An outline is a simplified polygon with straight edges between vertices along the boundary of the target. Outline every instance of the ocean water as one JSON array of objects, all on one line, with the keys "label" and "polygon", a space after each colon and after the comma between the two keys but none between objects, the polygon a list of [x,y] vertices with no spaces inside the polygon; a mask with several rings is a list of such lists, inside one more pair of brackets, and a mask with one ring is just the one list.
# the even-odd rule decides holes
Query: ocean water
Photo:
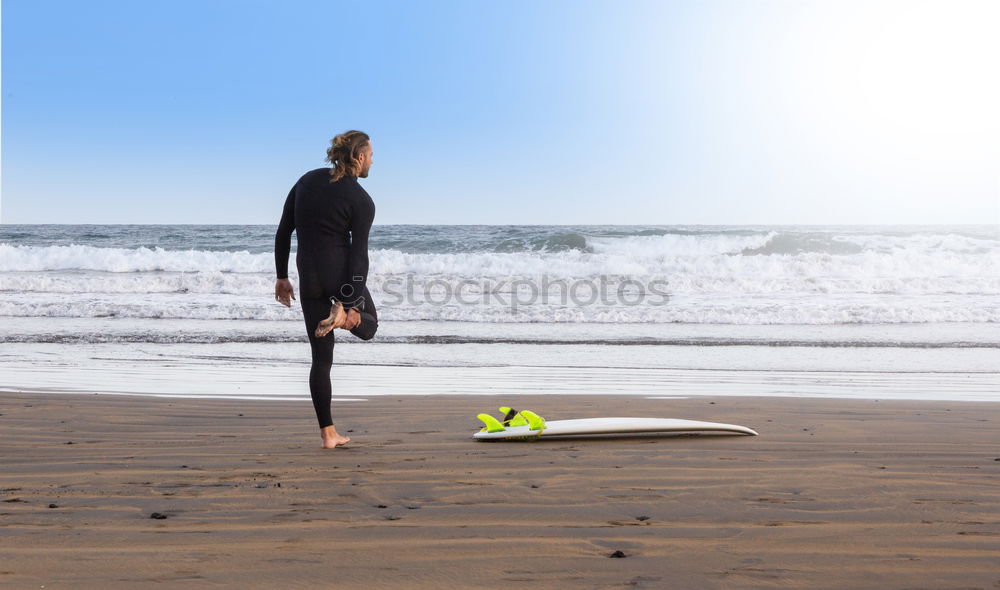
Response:
[{"label": "ocean water", "polygon": [[[376,226],[371,233],[369,287],[379,311],[381,332],[371,343],[339,335],[335,363],[419,367],[572,367],[706,371],[930,372],[995,376],[1000,359],[1000,228],[989,226],[890,227],[694,226]],[[143,225],[0,225],[0,340],[6,352],[0,359],[0,385],[70,387],[73,378],[39,379],[39,362],[53,375],[61,370],[52,357],[79,373],[109,363],[191,365],[199,359],[215,365],[288,366],[308,362],[304,324],[297,302],[290,310],[274,302],[273,226]],[[289,276],[295,286],[294,241]],[[995,388],[987,378],[977,395]]]},{"label": "ocean water", "polygon": [[[371,241],[369,286],[383,319],[390,321],[575,324],[611,323],[620,324],[809,325],[1000,322],[1000,232],[996,227],[850,228],[570,226],[399,226],[375,226]],[[273,226],[22,226],[0,225],[0,317],[262,320],[295,321],[299,314],[273,301]],[[293,284],[297,280],[292,259],[290,267]]]}]

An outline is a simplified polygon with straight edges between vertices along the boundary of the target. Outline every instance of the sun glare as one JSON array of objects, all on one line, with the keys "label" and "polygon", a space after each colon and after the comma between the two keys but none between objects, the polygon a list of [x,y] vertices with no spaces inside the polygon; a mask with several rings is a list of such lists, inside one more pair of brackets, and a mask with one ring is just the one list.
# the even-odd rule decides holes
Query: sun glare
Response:
[{"label": "sun glare", "polygon": [[905,129],[939,134],[997,132],[1000,128],[997,105],[1000,105],[1000,78],[997,74],[1000,61],[1000,2],[935,2],[931,3],[905,3],[894,18],[884,26],[856,56],[861,66],[858,72],[862,100],[870,118]]}]

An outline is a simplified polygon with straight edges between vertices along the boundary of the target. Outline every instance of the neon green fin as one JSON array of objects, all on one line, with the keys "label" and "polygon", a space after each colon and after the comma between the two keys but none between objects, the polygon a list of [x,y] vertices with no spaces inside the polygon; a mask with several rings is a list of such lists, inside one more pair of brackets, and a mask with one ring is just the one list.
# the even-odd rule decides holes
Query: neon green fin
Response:
[{"label": "neon green fin", "polygon": [[529,424],[528,420],[519,412],[515,417],[510,420],[509,425],[512,426],[520,426]]},{"label": "neon green fin", "polygon": [[544,430],[546,426],[543,418],[530,410],[522,410],[520,413],[527,421],[530,430],[535,430],[540,431]]},{"label": "neon green fin", "polygon": [[484,429],[488,432],[499,432],[505,430],[503,424],[494,417],[484,413],[481,413],[476,416],[480,420],[486,425]]},{"label": "neon green fin", "polygon": [[503,416],[501,419],[502,423],[507,426],[514,426],[527,425],[528,423],[527,419],[521,416],[520,412],[516,413],[513,417],[508,420],[504,419],[513,411],[510,407],[500,407],[499,410]]}]

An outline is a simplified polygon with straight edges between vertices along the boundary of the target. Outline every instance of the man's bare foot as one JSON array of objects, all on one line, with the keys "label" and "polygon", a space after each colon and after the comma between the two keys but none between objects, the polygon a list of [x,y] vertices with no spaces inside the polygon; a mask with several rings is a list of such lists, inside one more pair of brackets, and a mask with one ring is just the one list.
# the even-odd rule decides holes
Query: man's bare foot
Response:
[{"label": "man's bare foot", "polygon": [[347,315],[344,323],[341,327],[346,330],[352,330],[358,326],[361,322],[361,318],[359,313],[356,308],[352,308],[347,311]]},{"label": "man's bare foot", "polygon": [[334,448],[339,445],[343,445],[352,440],[348,437],[344,436],[338,434],[334,426],[330,426],[321,429],[321,434],[323,441],[323,448],[330,449]]},{"label": "man's bare foot", "polygon": [[320,321],[314,333],[316,338],[320,338],[325,336],[333,330],[343,326],[347,318],[347,314],[344,310],[341,302],[337,301],[332,306],[329,317]]}]

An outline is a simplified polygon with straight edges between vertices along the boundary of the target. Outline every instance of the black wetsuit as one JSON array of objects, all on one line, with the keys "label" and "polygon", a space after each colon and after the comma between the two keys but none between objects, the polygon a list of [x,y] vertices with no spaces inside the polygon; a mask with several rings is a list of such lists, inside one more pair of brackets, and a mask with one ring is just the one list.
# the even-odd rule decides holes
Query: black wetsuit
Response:
[{"label": "black wetsuit", "polygon": [[312,353],[312,362],[309,381],[311,396],[321,428],[332,425],[330,372],[332,365],[335,329],[323,338],[316,338],[313,333],[319,322],[329,316],[333,299],[343,302],[345,309],[358,308],[362,322],[350,332],[365,341],[373,338],[378,327],[377,312],[366,284],[369,263],[368,254],[368,240],[375,213],[375,204],[354,176],[346,176],[331,184],[329,167],[306,172],[288,193],[275,239],[275,259],[277,278],[287,278],[292,231],[297,233],[298,245],[296,263],[299,274],[299,295]]}]

